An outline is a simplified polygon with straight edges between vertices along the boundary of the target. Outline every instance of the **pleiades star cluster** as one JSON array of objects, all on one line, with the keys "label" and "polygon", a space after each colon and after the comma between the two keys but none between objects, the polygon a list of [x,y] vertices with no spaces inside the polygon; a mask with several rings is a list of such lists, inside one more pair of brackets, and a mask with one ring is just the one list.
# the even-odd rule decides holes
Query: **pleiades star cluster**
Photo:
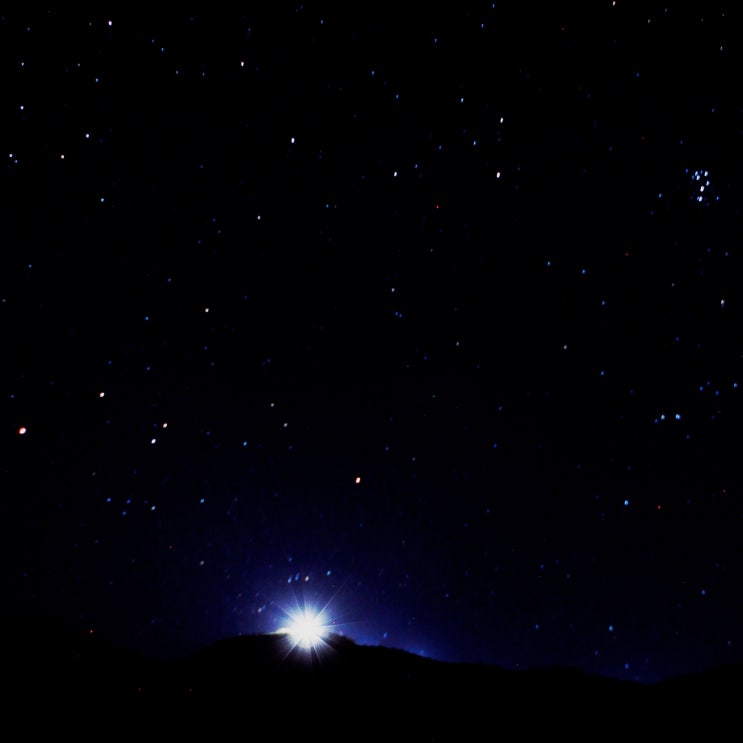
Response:
[{"label": "pleiades star cluster", "polygon": [[37,612],[149,657],[175,658],[234,635],[286,631],[292,617],[322,615],[322,630],[435,658],[521,668],[563,665],[645,683],[743,660],[742,306],[740,13],[735,3],[597,3],[369,3],[277,2],[194,8],[17,9],[0,15],[3,189],[0,265],[0,463],[6,612]]}]

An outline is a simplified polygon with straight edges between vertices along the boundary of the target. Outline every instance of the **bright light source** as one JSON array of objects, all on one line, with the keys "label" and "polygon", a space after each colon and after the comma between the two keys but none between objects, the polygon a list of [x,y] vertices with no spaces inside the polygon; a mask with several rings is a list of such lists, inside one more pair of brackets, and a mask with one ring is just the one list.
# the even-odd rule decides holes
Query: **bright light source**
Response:
[{"label": "bright light source", "polygon": [[320,615],[305,610],[301,613],[293,617],[291,624],[285,629],[293,640],[295,645],[305,649],[311,649],[323,643],[327,632],[327,627],[323,625]]},{"label": "bright light source", "polygon": [[[322,605],[313,601],[305,601],[301,594],[294,597],[293,606],[274,604],[283,616],[273,633],[285,636],[287,652],[297,651],[305,653],[314,657],[332,650],[336,643],[333,638],[343,634],[335,609],[331,608],[332,598]],[[298,572],[290,578],[290,583],[299,583],[302,573]],[[302,585],[302,589],[307,585],[309,574],[307,574]]]}]

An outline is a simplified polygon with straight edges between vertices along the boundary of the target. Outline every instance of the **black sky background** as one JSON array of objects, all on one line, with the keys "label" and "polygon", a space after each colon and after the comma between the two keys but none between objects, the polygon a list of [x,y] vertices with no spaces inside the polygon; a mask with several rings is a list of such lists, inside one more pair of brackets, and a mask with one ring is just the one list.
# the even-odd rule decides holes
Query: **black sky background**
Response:
[{"label": "black sky background", "polygon": [[3,338],[2,395],[6,605],[52,614],[144,654],[175,656],[233,634],[275,630],[296,600],[324,606],[349,637],[442,658],[524,667],[563,663],[614,676],[650,681],[741,660],[741,329],[739,20],[734,5],[617,2],[523,8],[519,3],[412,4],[406,13],[385,4],[250,3],[238,8],[139,12],[118,3],[92,13],[35,9],[1,16],[5,166],[0,291]]}]

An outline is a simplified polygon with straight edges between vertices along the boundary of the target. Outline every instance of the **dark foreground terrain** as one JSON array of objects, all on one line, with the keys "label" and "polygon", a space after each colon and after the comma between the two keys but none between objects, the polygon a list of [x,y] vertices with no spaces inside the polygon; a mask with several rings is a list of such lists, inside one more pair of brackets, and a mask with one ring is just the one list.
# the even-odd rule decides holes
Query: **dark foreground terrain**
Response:
[{"label": "dark foreground terrain", "polygon": [[743,668],[731,667],[648,685],[591,675],[567,667],[513,671],[490,666],[444,663],[388,648],[361,646],[342,636],[331,636],[319,652],[292,647],[287,635],[254,635],[231,638],[176,661],[156,661],[131,655],[71,630],[26,620],[6,637],[3,702],[6,722],[20,723],[23,736],[72,734],[105,741],[135,734],[139,739],[185,737],[291,740],[295,736],[372,740],[381,735],[413,741],[525,739],[564,734],[595,740],[612,740],[631,735],[635,739],[659,736],[700,734],[707,740],[720,740],[739,735]]}]

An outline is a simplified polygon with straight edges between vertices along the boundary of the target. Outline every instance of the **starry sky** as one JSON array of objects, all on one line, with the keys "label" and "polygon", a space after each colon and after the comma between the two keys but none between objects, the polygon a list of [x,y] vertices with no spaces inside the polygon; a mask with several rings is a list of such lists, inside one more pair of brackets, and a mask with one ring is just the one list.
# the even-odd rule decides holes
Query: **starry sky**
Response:
[{"label": "starry sky", "polygon": [[177,657],[228,636],[278,630],[296,605],[323,607],[335,628],[360,643],[395,647],[443,660],[526,668],[558,664],[645,682],[743,660],[743,568],[741,202],[740,24],[735,3],[596,2],[411,4],[278,2],[142,12],[119,2],[93,12],[31,9],[0,15],[4,178],[0,264],[0,396],[4,606],[56,616],[121,646],[155,657]]}]

